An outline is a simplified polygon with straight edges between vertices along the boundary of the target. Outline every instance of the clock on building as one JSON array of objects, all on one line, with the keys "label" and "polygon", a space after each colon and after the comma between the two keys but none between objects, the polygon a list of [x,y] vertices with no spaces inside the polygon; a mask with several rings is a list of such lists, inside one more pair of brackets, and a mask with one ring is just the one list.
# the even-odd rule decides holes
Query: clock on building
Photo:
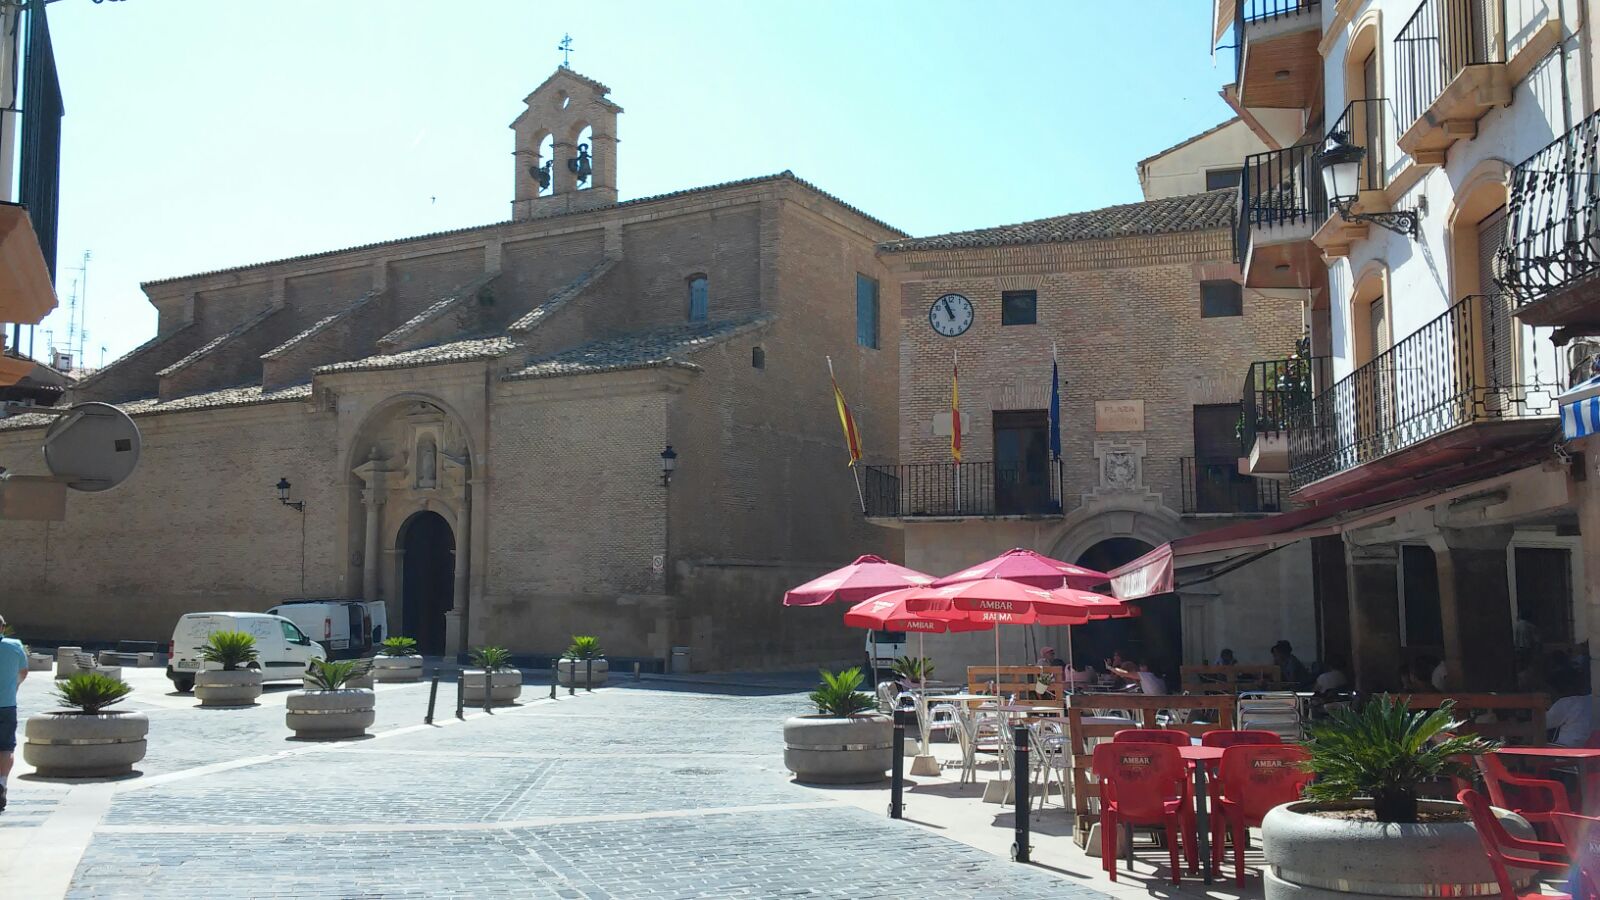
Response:
[{"label": "clock on building", "polygon": [[935,300],[929,311],[929,321],[931,326],[937,333],[949,337],[959,336],[969,329],[974,319],[972,302],[965,296],[958,293],[948,293]]}]

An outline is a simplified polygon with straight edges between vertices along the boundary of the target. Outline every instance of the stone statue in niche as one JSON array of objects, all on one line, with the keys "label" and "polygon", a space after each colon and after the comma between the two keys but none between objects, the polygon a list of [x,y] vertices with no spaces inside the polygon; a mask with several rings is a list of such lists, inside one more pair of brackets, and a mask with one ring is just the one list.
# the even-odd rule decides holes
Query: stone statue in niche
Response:
[{"label": "stone statue in niche", "polygon": [[430,489],[437,486],[437,452],[433,436],[426,435],[418,442],[416,464],[416,486],[421,489]]}]

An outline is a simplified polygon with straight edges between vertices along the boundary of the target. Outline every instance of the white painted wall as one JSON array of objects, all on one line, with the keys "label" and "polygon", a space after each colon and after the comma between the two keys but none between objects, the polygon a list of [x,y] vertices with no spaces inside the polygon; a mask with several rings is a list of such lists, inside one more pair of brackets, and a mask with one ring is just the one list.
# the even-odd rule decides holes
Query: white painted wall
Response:
[{"label": "white painted wall", "polygon": [[1241,120],[1236,120],[1224,128],[1147,161],[1140,168],[1139,177],[1145,200],[1152,200],[1200,193],[1206,191],[1206,171],[1213,169],[1239,169],[1246,156],[1267,150],[1267,145]]}]

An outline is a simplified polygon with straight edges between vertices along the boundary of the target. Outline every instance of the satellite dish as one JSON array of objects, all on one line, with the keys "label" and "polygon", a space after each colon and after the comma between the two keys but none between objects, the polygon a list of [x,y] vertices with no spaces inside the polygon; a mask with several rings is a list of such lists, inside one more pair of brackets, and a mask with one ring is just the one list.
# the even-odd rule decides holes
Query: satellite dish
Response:
[{"label": "satellite dish", "polygon": [[141,436],[134,421],[121,410],[107,403],[89,402],[76,405],[59,417],[47,430],[43,447],[47,466],[55,476],[65,479],[68,487],[85,492],[97,492],[111,489],[123,482],[136,468],[141,453]]}]

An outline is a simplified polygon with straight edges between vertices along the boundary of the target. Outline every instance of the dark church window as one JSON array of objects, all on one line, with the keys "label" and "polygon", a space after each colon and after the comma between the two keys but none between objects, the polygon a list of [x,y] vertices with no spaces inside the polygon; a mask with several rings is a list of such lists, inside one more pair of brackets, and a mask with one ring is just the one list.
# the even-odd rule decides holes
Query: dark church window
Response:
[{"label": "dark church window", "polygon": [[856,280],[856,299],[857,341],[859,346],[877,350],[879,344],[879,284],[877,280],[858,273]]},{"label": "dark church window", "polygon": [[753,368],[758,369],[765,369],[765,352],[763,347],[759,346],[754,346],[751,352],[751,363]]},{"label": "dark church window", "polygon": [[1035,291],[1007,291],[1002,294],[1002,326],[1037,324],[1037,297]]},{"label": "dark church window", "polygon": [[692,322],[704,321],[708,319],[709,307],[708,278],[703,275],[695,275],[690,278],[688,283],[689,295],[689,304],[688,319]]}]

